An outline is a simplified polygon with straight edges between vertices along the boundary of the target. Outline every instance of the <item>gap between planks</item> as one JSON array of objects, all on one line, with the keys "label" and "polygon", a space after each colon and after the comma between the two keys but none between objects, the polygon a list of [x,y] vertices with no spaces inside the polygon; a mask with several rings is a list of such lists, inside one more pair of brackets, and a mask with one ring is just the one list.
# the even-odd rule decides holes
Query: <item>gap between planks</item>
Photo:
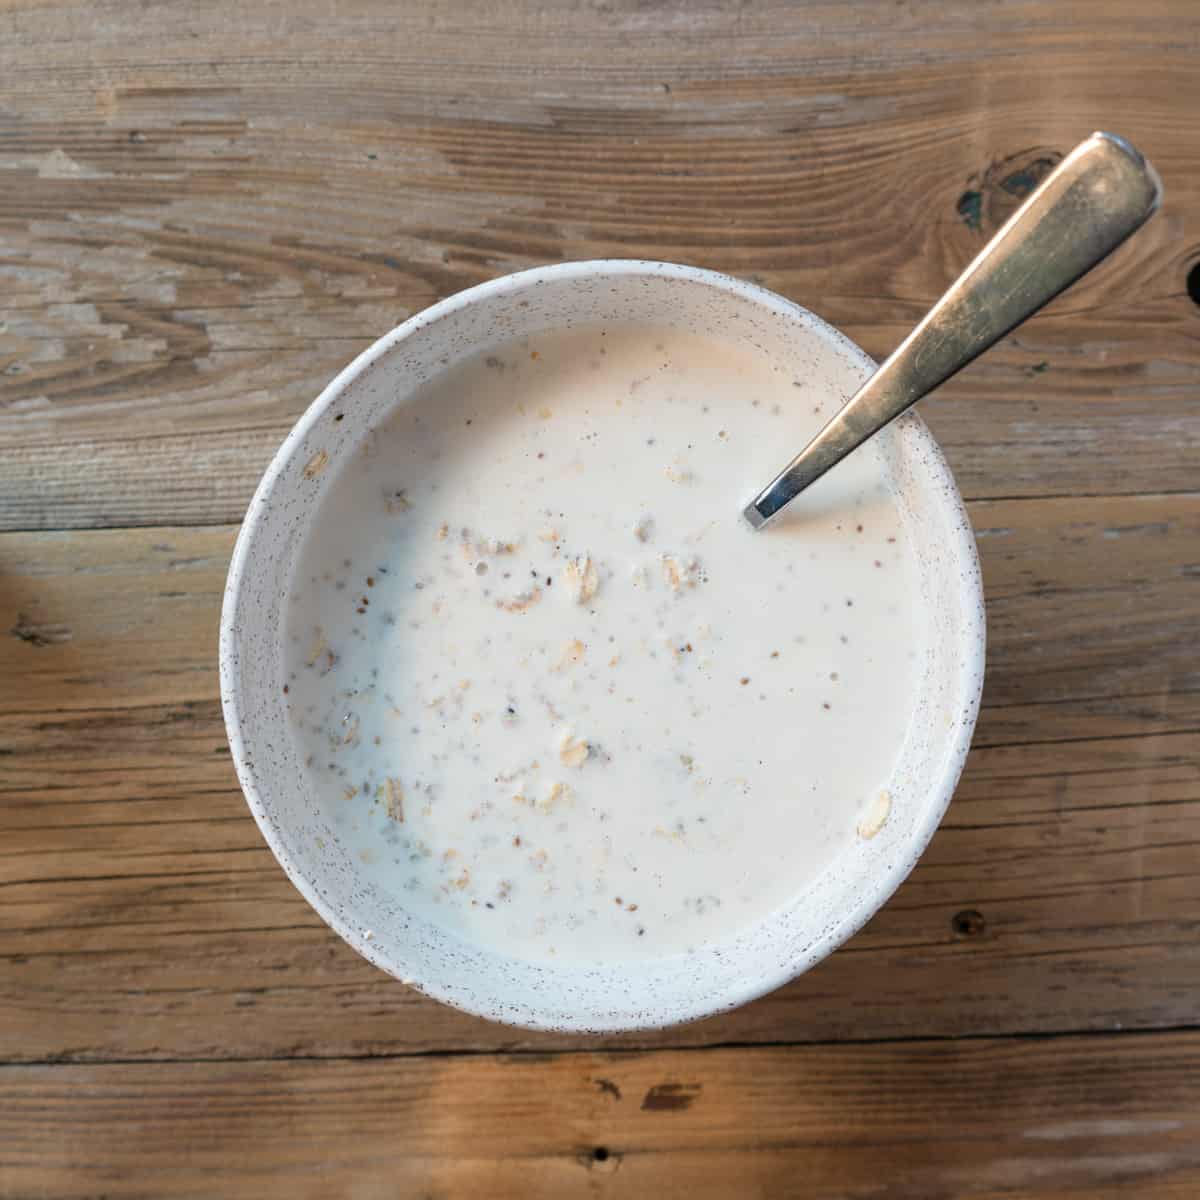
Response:
[{"label": "gap between planks", "polygon": [[961,1033],[823,1038],[799,1038],[753,1041],[732,1039],[669,1047],[640,1044],[588,1045],[584,1034],[578,1039],[582,1044],[553,1047],[515,1046],[423,1048],[385,1052],[211,1056],[181,1054],[167,1058],[122,1057],[117,1055],[85,1059],[50,1057],[39,1059],[0,1059],[0,1068],[144,1066],[176,1064],[203,1065],[293,1063],[342,1063],[453,1059],[502,1059],[539,1061],[549,1059],[604,1056],[615,1059],[667,1052],[696,1056],[712,1052],[820,1049],[843,1047],[929,1047],[942,1043],[961,1045],[976,1042],[986,1044],[1056,1042],[1075,1040],[1102,1042],[1115,1038],[1149,1038],[1179,1034],[1193,1034],[1200,1029],[1200,1021],[1146,1028],[1099,1030],[1069,1028],[991,1033]]}]

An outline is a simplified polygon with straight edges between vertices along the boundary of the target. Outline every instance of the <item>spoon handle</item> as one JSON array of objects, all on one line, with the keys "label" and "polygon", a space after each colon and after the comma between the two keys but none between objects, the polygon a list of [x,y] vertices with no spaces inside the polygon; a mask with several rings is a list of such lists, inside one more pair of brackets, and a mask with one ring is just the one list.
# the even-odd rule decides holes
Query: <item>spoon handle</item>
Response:
[{"label": "spoon handle", "polygon": [[756,530],[860,444],[970,362],[1100,262],[1154,214],[1162,195],[1157,173],[1133,146],[1116,135],[1098,132],[1079,144],[1023,203],[897,349],[797,457],[743,511]]}]

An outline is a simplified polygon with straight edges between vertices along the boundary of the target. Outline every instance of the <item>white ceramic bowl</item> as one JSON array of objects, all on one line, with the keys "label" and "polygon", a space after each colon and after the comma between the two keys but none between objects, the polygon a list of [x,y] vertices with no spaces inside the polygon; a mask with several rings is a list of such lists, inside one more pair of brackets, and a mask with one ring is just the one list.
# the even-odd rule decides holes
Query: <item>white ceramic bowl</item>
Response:
[{"label": "white ceramic bowl", "polygon": [[[973,535],[949,470],[921,419],[910,413],[876,438],[898,490],[908,533],[918,556],[930,636],[917,708],[894,784],[890,817],[872,841],[858,839],[815,890],[732,940],[687,955],[618,967],[588,968],[528,963],[467,943],[417,917],[363,876],[306,780],[283,708],[283,624],[293,570],[304,536],[339,463],[398,405],[451,362],[508,340],[590,321],[644,322],[727,336],[730,330],[769,353],[793,360],[817,386],[845,397],[874,369],[866,354],[813,314],[764,289],[715,273],[671,264],[607,260],[550,266],[503,277],[446,299],[387,334],[336,377],[289,433],[255,493],[235,548],[224,601],[219,649],[222,702],[234,761],[247,801],[268,843],[291,880],[327,923],[369,961],[433,997],[482,1016],[530,1028],[599,1032],[661,1026],[732,1008],[783,984],[815,964],[861,927],[909,873],[934,832],[950,800],[968,749],[982,686],[984,643],[982,592]],[[305,466],[327,461],[330,468],[317,472]]]}]

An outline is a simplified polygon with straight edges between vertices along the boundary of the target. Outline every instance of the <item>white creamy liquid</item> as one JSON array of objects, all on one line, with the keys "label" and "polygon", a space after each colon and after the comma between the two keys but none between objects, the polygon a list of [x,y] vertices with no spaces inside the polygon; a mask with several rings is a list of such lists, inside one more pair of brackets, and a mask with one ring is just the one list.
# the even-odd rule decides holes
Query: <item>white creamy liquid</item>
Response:
[{"label": "white creamy liquid", "polygon": [[841,397],[822,398],[760,352],[663,329],[594,326],[513,343],[456,366],[397,411],[341,471],[301,553],[288,614],[287,691],[293,734],[334,823],[373,880],[444,929],[520,958],[603,964],[674,954],[730,936],[811,887],[854,838],[872,835],[887,816],[887,792],[913,710],[920,636],[917,573],[879,453],[868,445],[800,500],[801,513],[756,535],[739,515],[742,504],[833,412]]}]

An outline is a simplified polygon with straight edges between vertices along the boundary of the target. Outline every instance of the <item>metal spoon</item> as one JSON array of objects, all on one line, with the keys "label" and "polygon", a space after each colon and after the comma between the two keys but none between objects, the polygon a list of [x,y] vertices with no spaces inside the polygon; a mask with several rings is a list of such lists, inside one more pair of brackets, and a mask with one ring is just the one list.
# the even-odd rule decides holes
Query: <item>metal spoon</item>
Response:
[{"label": "metal spoon", "polygon": [[1161,201],[1161,183],[1153,168],[1132,145],[1115,135],[1098,131],[1075,148],[1018,209],[904,341],[838,413],[744,510],[752,528],[759,529],[801,492],[862,443],[974,359],[1104,259],[1152,215]]}]

